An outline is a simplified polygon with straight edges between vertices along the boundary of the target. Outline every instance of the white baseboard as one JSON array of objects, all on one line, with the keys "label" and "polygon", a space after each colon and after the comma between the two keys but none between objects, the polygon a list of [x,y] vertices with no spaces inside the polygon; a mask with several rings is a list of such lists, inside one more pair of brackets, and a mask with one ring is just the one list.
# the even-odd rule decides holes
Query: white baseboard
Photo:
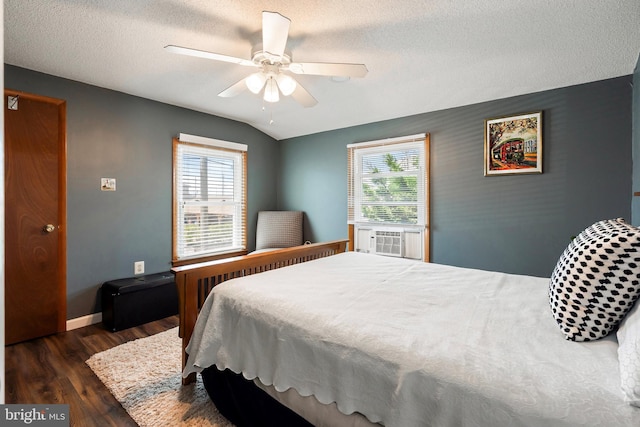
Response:
[{"label": "white baseboard", "polygon": [[102,313],[96,313],[88,315],[68,320],[67,319],[66,326],[67,331],[99,323],[102,321]]}]

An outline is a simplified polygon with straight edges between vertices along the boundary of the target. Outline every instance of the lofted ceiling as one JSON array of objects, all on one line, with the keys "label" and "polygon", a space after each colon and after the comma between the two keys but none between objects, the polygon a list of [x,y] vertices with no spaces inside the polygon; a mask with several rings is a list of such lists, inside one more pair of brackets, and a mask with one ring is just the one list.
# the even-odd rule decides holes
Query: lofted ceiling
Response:
[{"label": "lofted ceiling", "polygon": [[[4,43],[5,63],[235,120],[249,124],[277,140],[572,85],[632,74],[640,52],[640,0],[357,0],[289,1],[223,0],[4,0]],[[249,59],[254,44],[261,40],[262,10],[275,11],[291,19],[287,48],[294,61],[364,63],[368,69],[367,76],[337,83],[328,77],[301,75],[295,77],[319,103],[306,109],[288,97],[272,105],[247,90],[234,98],[218,98],[217,94],[255,70],[234,64],[168,53],[163,47],[171,44]]]}]

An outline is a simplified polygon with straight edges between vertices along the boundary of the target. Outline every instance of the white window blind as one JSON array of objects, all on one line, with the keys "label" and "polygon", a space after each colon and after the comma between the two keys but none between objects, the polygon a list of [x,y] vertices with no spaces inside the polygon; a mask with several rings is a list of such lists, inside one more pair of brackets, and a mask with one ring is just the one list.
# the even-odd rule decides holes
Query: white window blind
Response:
[{"label": "white window blind", "polygon": [[403,225],[426,226],[426,177],[427,163],[425,134],[348,145],[349,175],[349,198],[348,205],[349,223],[366,224]]},{"label": "white window blind", "polygon": [[174,140],[174,261],[246,250],[246,145],[181,134],[179,139]]}]

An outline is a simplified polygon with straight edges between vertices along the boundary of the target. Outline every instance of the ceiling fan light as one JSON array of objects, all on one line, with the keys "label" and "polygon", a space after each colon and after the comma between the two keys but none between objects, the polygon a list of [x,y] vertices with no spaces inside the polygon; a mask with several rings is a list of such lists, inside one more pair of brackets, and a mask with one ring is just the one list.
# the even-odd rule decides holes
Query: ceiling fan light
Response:
[{"label": "ceiling fan light", "polygon": [[279,91],[276,82],[273,78],[269,78],[266,83],[264,94],[264,101],[274,103],[279,101]]},{"label": "ceiling fan light", "polygon": [[283,74],[278,74],[276,78],[277,85],[284,96],[288,96],[292,94],[296,88],[297,84],[295,80],[291,77],[287,75]]},{"label": "ceiling fan light", "polygon": [[261,91],[266,81],[266,77],[263,73],[259,72],[250,75],[245,80],[247,87],[252,93],[257,94]]}]

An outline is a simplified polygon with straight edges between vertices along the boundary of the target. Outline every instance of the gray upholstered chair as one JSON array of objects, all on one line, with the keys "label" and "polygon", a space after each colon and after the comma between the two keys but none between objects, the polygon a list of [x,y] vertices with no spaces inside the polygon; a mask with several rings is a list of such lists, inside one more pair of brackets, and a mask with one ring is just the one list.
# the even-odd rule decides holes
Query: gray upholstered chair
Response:
[{"label": "gray upholstered chair", "polygon": [[256,230],[256,251],[263,251],[273,249],[291,247],[303,244],[303,219],[304,213],[301,211],[259,211]]}]

